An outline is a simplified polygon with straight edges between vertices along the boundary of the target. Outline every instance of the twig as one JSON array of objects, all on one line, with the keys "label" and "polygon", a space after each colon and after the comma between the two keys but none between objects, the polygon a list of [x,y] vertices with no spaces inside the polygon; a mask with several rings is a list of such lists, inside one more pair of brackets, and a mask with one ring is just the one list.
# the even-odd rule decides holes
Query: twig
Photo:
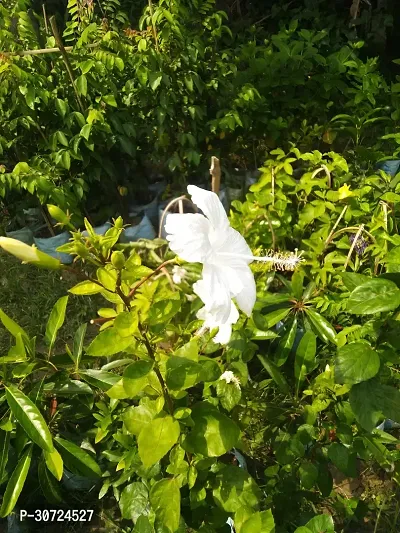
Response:
[{"label": "twig", "polygon": [[134,294],[141,285],[142,285],[155,274],[159,271],[163,269],[166,265],[172,263],[176,261],[175,257],[174,259],[171,259],[164,262],[160,265],[152,272],[149,275],[144,278],[134,286],[128,295],[129,301],[133,296]]},{"label": "twig", "polygon": [[[55,48],[35,49],[22,51],[6,52],[1,51],[1,54],[7,57],[17,56],[21,56],[39,55],[51,53],[60,53],[61,49],[58,47],[53,47]],[[67,53],[71,51],[75,48],[72,46],[65,46],[64,49]],[[87,45],[89,48],[93,48],[99,46],[99,43],[92,43]]]},{"label": "twig", "polygon": [[344,265],[344,269],[346,270],[352,254],[359,238],[364,228],[364,224],[361,224],[356,234],[347,256],[346,261]]},{"label": "twig", "polygon": [[316,175],[322,171],[325,171],[326,175],[328,179],[327,181],[328,183],[328,187],[331,188],[331,174],[329,170],[326,165],[322,164],[320,168],[316,169],[313,173],[311,177],[312,180]]},{"label": "twig", "polygon": [[345,214],[346,210],[348,209],[348,205],[346,205],[343,209],[339,217],[333,227],[325,242],[324,250],[327,246],[328,246],[335,231],[341,220]]},{"label": "twig", "polygon": [[55,40],[59,48],[61,53],[69,76],[75,93],[78,104],[83,115],[86,112],[76,86],[73,71],[67,54],[58,31],[55,16],[53,15],[50,19],[50,23]]},{"label": "twig", "polygon": [[150,10],[151,20],[153,35],[155,41],[155,45],[157,52],[159,52],[159,48],[158,41],[157,33],[155,25],[153,21],[153,13],[154,15],[153,9],[153,5],[152,0],[148,0],[149,10]]},{"label": "twig", "polygon": [[143,327],[139,323],[139,329],[143,338],[143,341],[146,347],[149,357],[155,362],[154,369],[163,390],[164,397],[168,406],[170,412],[172,415],[174,410],[173,407],[173,403],[168,391],[166,384],[157,365],[157,364],[154,352],[146,333]]},{"label": "twig", "polygon": [[46,213],[41,204],[40,206],[40,210],[47,227],[49,231],[53,238],[55,235],[55,234],[54,230]]},{"label": "twig", "polygon": [[45,28],[46,34],[49,34],[48,24],[47,19],[46,8],[44,2],[42,5],[43,16],[45,25]]},{"label": "twig", "polygon": [[210,174],[212,177],[212,181],[211,186],[212,192],[218,194],[220,190],[221,172],[220,162],[218,158],[214,156],[212,156],[211,161]]},{"label": "twig", "polygon": [[181,196],[170,201],[167,205],[163,212],[160,223],[159,227],[159,231],[158,238],[161,238],[163,226],[164,226],[164,221],[169,209],[177,202],[185,200],[188,202],[193,203],[184,195]]}]

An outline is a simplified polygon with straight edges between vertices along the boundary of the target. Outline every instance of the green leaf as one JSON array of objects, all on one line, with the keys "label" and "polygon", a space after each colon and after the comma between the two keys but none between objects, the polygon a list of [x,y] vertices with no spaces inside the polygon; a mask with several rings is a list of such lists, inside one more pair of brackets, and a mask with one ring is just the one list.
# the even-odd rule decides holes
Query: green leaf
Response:
[{"label": "green leaf", "polygon": [[57,112],[62,116],[60,117],[64,118],[68,108],[68,104],[63,100],[56,98],[55,101],[55,105]]},{"label": "green leaf", "polygon": [[51,434],[45,421],[39,410],[31,400],[14,385],[10,385],[9,387],[6,387],[6,395],[7,401],[12,413],[18,422],[32,441],[45,451],[52,452],[54,449]]},{"label": "green leaf", "polygon": [[216,504],[227,512],[235,512],[242,506],[247,506],[255,510],[258,506],[262,496],[261,490],[250,474],[243,469],[238,467],[229,465],[224,468],[217,474],[212,494]]},{"label": "green leaf", "polygon": [[261,354],[257,354],[258,358],[264,367],[270,375],[281,391],[285,394],[289,394],[290,388],[287,381],[285,377],[276,365],[266,356],[262,356]]},{"label": "green leaf", "polygon": [[6,478],[5,476],[6,474],[6,467],[8,462],[9,454],[9,448],[11,435],[11,431],[6,431],[0,428],[0,486]]},{"label": "green leaf", "polygon": [[224,380],[218,380],[216,387],[217,396],[220,400],[221,404],[227,411],[231,411],[240,401],[241,397],[241,388],[233,383],[228,383]]},{"label": "green leaf", "polygon": [[303,292],[304,273],[302,270],[298,270],[293,273],[291,282],[293,294],[296,299],[296,300],[300,300],[302,296]]},{"label": "green leaf", "polygon": [[362,315],[371,314],[395,310],[400,304],[400,290],[394,282],[384,279],[373,279],[355,288],[352,292],[347,303],[347,310],[349,313]]},{"label": "green leaf", "polygon": [[121,337],[118,332],[114,327],[111,327],[101,332],[100,332],[90,345],[86,351],[88,355],[97,357],[102,356],[110,356],[123,351],[129,347],[133,342],[133,337]]},{"label": "green leaf", "polygon": [[136,396],[145,388],[148,383],[147,376],[153,367],[153,362],[144,360],[137,360],[125,368],[123,375],[123,387],[131,399]]},{"label": "green leaf", "polygon": [[122,419],[128,431],[132,434],[138,436],[143,428],[150,423],[153,418],[159,414],[163,406],[163,397],[153,401],[147,399],[147,403],[142,403],[138,406],[131,406],[123,413]]},{"label": "green leaf", "polygon": [[150,490],[150,502],[156,516],[156,519],[172,533],[176,532],[178,530],[180,522],[180,514],[181,499],[179,485],[176,478],[170,479],[163,479],[155,483]]},{"label": "green leaf", "polygon": [[59,482],[62,478],[63,472],[63,461],[61,456],[56,449],[52,452],[43,451],[43,455],[48,469]]},{"label": "green leaf", "polygon": [[94,479],[100,478],[102,474],[101,470],[97,463],[89,453],[75,444],[59,437],[55,437],[55,441],[58,446],[65,465],[72,473]]},{"label": "green leaf", "polygon": [[82,324],[77,330],[74,337],[72,353],[73,361],[74,359],[76,369],[78,369],[80,362],[83,350],[83,346],[87,328],[87,324]]},{"label": "green leaf", "polygon": [[328,457],[337,468],[346,475],[353,478],[357,476],[356,459],[356,454],[350,452],[348,448],[342,444],[335,442],[329,446],[328,451]]},{"label": "green leaf", "polygon": [[174,356],[181,357],[183,357],[194,361],[197,362],[199,358],[199,352],[198,341],[196,340],[191,340],[191,341],[187,343],[178,349],[174,352]]},{"label": "green leaf", "polygon": [[221,456],[236,445],[240,435],[239,427],[229,418],[222,413],[208,402],[199,402],[193,407],[191,417],[194,423],[194,426],[185,441],[184,448],[193,453],[199,453],[207,457],[216,457]]},{"label": "green leaf", "polygon": [[375,380],[369,380],[353,386],[350,391],[349,397],[351,408],[355,416],[358,423],[365,429],[370,432],[376,427],[379,420],[382,415],[382,408],[376,402],[375,394],[379,385]]},{"label": "green leaf", "polygon": [[106,95],[102,97],[102,99],[106,104],[111,106],[114,107],[118,107],[118,105],[116,101],[115,96],[111,94],[112,95]]},{"label": "green leaf", "polygon": [[135,482],[126,486],[122,492],[119,501],[119,505],[122,517],[127,520],[132,520],[135,524],[140,516],[148,516],[149,512],[149,495],[146,486],[141,482]]},{"label": "green leaf", "polygon": [[369,345],[363,342],[356,342],[344,346],[338,350],[335,360],[335,378],[338,384],[354,384],[371,379],[378,373],[380,366],[380,358],[376,351]]},{"label": "green leaf", "polygon": [[114,326],[121,337],[129,337],[138,332],[138,316],[136,312],[132,311],[130,312],[123,312],[118,314],[114,322]]},{"label": "green leaf", "polygon": [[296,351],[294,372],[296,381],[296,390],[298,390],[301,384],[305,379],[306,375],[311,371],[313,367],[315,362],[316,348],[316,338],[314,334],[310,331],[306,331],[301,339]]},{"label": "green leaf", "polygon": [[306,314],[309,319],[311,323],[314,327],[317,334],[322,341],[326,343],[332,342],[330,343],[337,344],[336,333],[334,328],[322,315],[311,309],[306,309]]},{"label": "green leaf", "polygon": [[16,339],[19,334],[24,339],[28,339],[28,336],[24,329],[22,328],[13,320],[5,314],[1,308],[0,311],[0,319],[3,325]]},{"label": "green leaf", "polygon": [[88,141],[89,141],[89,137],[91,132],[92,125],[90,124],[85,124],[81,129],[80,133],[79,135]]},{"label": "green leaf", "polygon": [[65,150],[62,153],[61,159],[61,163],[64,169],[69,170],[71,161],[69,152]]},{"label": "green leaf", "polygon": [[362,285],[367,282],[371,280],[369,279],[372,279],[365,275],[360,274],[351,272],[340,273],[344,284],[348,290],[352,291],[359,286]]},{"label": "green leaf", "polygon": [[154,533],[154,529],[148,517],[143,515],[138,518],[138,519],[135,525],[135,527],[132,533]]},{"label": "green leaf", "polygon": [[76,82],[76,87],[79,94],[79,95],[84,96],[88,95],[87,94],[87,79],[85,75],[83,74],[77,78],[75,84]]},{"label": "green leaf", "polygon": [[45,465],[45,461],[41,460],[38,467],[38,477],[40,486],[45,497],[48,502],[55,505],[62,503],[63,499],[59,485],[52,475],[51,476]]},{"label": "green leaf", "polygon": [[109,372],[101,370],[89,369],[85,371],[80,371],[80,376],[91,385],[99,388],[104,391],[108,390],[120,380],[120,376],[116,374]]},{"label": "green leaf", "polygon": [[68,301],[68,296],[63,296],[57,301],[52,310],[49,318],[47,324],[46,329],[45,338],[49,346],[49,353],[50,353],[54,345],[58,331],[62,326],[64,322],[65,318],[66,309]]},{"label": "green leaf", "polygon": [[3,498],[2,505],[0,509],[0,517],[4,518],[10,514],[13,510],[23,489],[30,465],[32,456],[32,444],[27,449],[22,457],[19,461],[8,482]]},{"label": "green leaf", "polygon": [[144,466],[148,468],[158,462],[161,458],[165,456],[168,452],[178,440],[180,433],[180,429],[179,422],[175,421],[171,416],[166,416],[152,420],[146,425],[140,433],[138,439],[138,447],[139,455]]},{"label": "green leaf", "polygon": [[294,317],[293,321],[289,329],[279,342],[279,344],[275,354],[275,363],[278,367],[282,366],[286,362],[289,355],[293,347],[293,346],[297,331],[297,317]]},{"label": "green leaf", "polygon": [[307,523],[305,527],[312,533],[335,533],[334,523],[332,517],[326,513],[322,515],[316,516]]},{"label": "green leaf", "polygon": [[189,359],[185,359],[184,357],[173,356],[168,358],[166,366],[166,383],[169,389],[174,390],[184,390],[193,386],[201,380],[202,368],[200,364]]},{"label": "green leaf", "polygon": [[151,89],[154,91],[158,88],[162,80],[162,73],[160,72],[150,72],[149,75],[149,81]]},{"label": "green leaf", "polygon": [[67,291],[75,295],[91,295],[99,293],[103,291],[104,290],[102,286],[96,283],[89,281],[82,281]]},{"label": "green leaf", "polygon": [[244,523],[240,529],[240,533],[275,533],[275,524],[273,516],[270,509],[265,511],[253,513],[251,517],[247,520]]},{"label": "green leaf", "polygon": [[313,463],[305,462],[300,465],[299,470],[299,475],[302,486],[307,490],[311,490],[315,484],[318,478],[318,469]]}]

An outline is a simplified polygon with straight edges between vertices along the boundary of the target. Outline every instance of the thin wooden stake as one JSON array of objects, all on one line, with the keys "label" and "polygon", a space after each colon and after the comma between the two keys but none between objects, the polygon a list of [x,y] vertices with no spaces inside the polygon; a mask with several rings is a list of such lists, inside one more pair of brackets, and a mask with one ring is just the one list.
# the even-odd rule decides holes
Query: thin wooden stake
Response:
[{"label": "thin wooden stake", "polygon": [[349,251],[346,261],[344,265],[344,270],[346,270],[352,254],[359,238],[364,228],[364,224],[361,224],[356,234],[352,244]]},{"label": "thin wooden stake", "polygon": [[[60,53],[61,51],[59,47],[53,47],[55,48],[50,48],[31,50],[20,51],[10,52],[0,52],[0,54],[7,57],[18,56],[22,56],[39,55],[51,53]],[[89,49],[90,48],[94,48],[99,46],[99,43],[92,43],[87,45]],[[72,46],[67,46],[63,48],[67,52],[72,51],[74,47]]]},{"label": "thin wooden stake", "polygon": [[54,14],[50,19],[50,23],[54,37],[62,55],[64,62],[72,84],[76,97],[79,106],[83,115],[85,113],[85,109],[82,102],[79,94],[77,90],[72,68],[67,54],[64,46],[61,39],[57,26]]},{"label": "thin wooden stake", "polygon": [[330,233],[325,242],[324,250],[327,246],[328,246],[335,231],[341,220],[345,214],[346,211],[348,207],[348,205],[346,205],[343,209],[341,213],[333,227]]},{"label": "thin wooden stake", "polygon": [[47,34],[49,34],[49,30],[48,26],[46,10],[45,4],[43,3],[42,5],[43,15],[45,26],[46,35]]},{"label": "thin wooden stake", "polygon": [[221,171],[220,162],[218,158],[214,156],[212,156],[211,161],[210,174],[212,177],[212,185],[211,183],[212,192],[218,194],[220,190]]},{"label": "thin wooden stake", "polygon": [[155,46],[158,53],[159,51],[159,49],[157,31],[155,25],[153,22],[153,16],[154,12],[153,9],[153,5],[152,0],[148,0],[148,3],[150,12],[152,28],[153,35],[155,42]]}]

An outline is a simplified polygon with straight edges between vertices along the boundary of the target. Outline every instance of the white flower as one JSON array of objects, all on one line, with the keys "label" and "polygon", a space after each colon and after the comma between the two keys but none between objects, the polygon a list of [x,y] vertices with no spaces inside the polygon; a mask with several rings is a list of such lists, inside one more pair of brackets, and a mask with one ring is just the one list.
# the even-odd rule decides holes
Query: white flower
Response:
[{"label": "white flower", "polygon": [[175,265],[172,270],[173,277],[172,278],[174,283],[176,284],[180,284],[185,277],[186,277],[187,271],[183,268],[177,265]]},{"label": "white flower", "polygon": [[216,194],[191,185],[187,189],[193,201],[204,214],[169,214],[166,219],[166,231],[171,250],[187,262],[198,262],[203,264],[202,279],[194,284],[193,289],[205,305],[197,316],[205,319],[205,327],[212,329],[219,326],[218,342],[229,341],[232,325],[238,321],[239,314],[232,301],[234,297],[238,306],[247,316],[251,315],[256,299],[256,287],[254,277],[249,265],[252,261],[275,262],[282,269],[285,265],[292,270],[301,260],[298,255],[257,257],[253,255],[244,238],[230,226],[228,218],[221,202]]},{"label": "white flower", "polygon": [[223,380],[227,382],[225,383],[233,383],[236,387],[240,389],[240,382],[239,378],[236,377],[232,371],[226,371],[220,376],[219,380]]}]

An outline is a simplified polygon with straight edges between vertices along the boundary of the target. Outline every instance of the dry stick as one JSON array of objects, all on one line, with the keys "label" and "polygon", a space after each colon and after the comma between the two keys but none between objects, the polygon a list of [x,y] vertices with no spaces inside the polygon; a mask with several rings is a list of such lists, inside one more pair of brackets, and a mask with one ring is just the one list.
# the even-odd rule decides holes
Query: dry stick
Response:
[{"label": "dry stick", "polygon": [[315,170],[312,175],[311,178],[312,179],[319,173],[324,170],[328,179],[328,187],[331,188],[331,174],[329,170],[326,166],[327,165],[322,164],[321,167]]},{"label": "dry stick", "polygon": [[328,246],[335,231],[341,220],[345,214],[346,210],[348,209],[348,205],[346,205],[343,209],[339,217],[333,227],[325,242],[324,249]]},{"label": "dry stick", "polygon": [[85,113],[85,109],[83,105],[76,87],[75,80],[70,62],[64,46],[62,42],[61,38],[59,34],[55,18],[53,15],[50,19],[50,23],[54,37],[62,55],[64,62],[72,84],[76,97],[79,106],[83,115]]},{"label": "dry stick", "polygon": [[45,25],[45,28],[46,34],[49,34],[48,24],[47,19],[46,8],[44,2],[42,5],[43,16]]},{"label": "dry stick", "polygon": [[275,175],[274,168],[271,168],[271,188],[272,200],[272,204],[274,207],[275,195]]},{"label": "dry stick", "polygon": [[165,218],[168,213],[169,208],[171,207],[177,202],[184,200],[185,200],[189,202],[191,201],[187,199],[185,195],[183,195],[179,197],[170,201],[167,205],[163,212],[160,223],[159,227],[159,231],[158,238],[161,238],[162,232],[163,227]]},{"label": "dry stick", "polygon": [[347,267],[354,249],[361,234],[364,228],[364,224],[361,224],[356,234],[352,244],[349,251],[346,261],[344,265],[344,266],[345,271]]},{"label": "dry stick", "polygon": [[41,213],[43,217],[47,227],[48,228],[50,233],[54,238],[55,234],[54,230],[46,213],[41,204],[40,207]]},{"label": "dry stick", "polygon": [[[0,52],[3,55],[7,57],[18,56],[22,56],[39,55],[51,53],[60,53],[61,51],[59,47],[53,47],[55,48],[50,48],[31,50],[22,51],[8,52]],[[100,45],[97,43],[93,43],[86,45],[90,48],[94,48]],[[74,47],[72,46],[67,46],[63,48],[67,52],[72,51]]]},{"label": "dry stick", "polygon": [[210,174],[212,177],[212,182],[211,184],[212,192],[218,194],[220,190],[221,172],[220,162],[218,158],[214,156],[212,156],[211,161]]},{"label": "dry stick", "polygon": [[157,33],[155,25],[153,21],[153,16],[154,12],[153,11],[153,7],[152,0],[148,0],[148,2],[151,18],[152,27],[153,35],[155,42],[155,46],[158,53],[159,51],[158,40]]}]

